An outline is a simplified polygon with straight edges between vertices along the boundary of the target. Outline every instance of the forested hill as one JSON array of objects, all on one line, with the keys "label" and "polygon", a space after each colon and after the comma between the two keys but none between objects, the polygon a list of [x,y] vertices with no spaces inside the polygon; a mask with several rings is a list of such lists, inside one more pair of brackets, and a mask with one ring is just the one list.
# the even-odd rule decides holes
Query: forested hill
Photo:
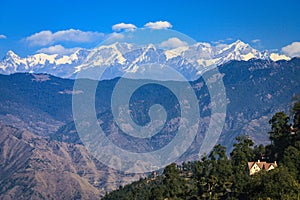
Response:
[{"label": "forested hill", "polygon": [[[200,199],[283,199],[299,199],[300,195],[300,100],[291,109],[292,116],[290,119],[285,112],[278,112],[271,118],[269,122],[272,128],[269,133],[272,144],[265,146],[254,146],[252,139],[245,135],[237,137],[229,159],[226,155],[226,148],[217,144],[209,155],[205,156],[199,161],[184,163],[177,165],[174,163],[166,167],[163,172],[158,175],[154,173],[147,178],[138,181],[107,194],[104,198],[105,200],[120,199],[141,199],[145,200],[150,199],[189,199],[193,200]],[[277,161],[278,167],[267,172],[263,170],[255,174],[250,176],[247,163],[249,161],[256,161],[263,160],[270,162]]]}]

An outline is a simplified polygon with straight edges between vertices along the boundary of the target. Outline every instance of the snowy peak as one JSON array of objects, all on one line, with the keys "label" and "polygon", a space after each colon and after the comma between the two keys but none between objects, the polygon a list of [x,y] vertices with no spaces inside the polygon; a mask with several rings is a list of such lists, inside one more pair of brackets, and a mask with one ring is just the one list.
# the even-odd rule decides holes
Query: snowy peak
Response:
[{"label": "snowy peak", "polygon": [[282,59],[287,60],[291,59],[286,56],[273,53],[261,52],[253,48],[248,44],[238,40],[230,44],[221,44],[214,46],[208,43],[201,42],[188,46],[183,46],[172,49],[161,49],[159,45],[152,44],[140,45],[125,43],[115,43],[107,45],[102,45],[91,50],[83,49],[76,50],[73,54],[69,55],[48,54],[40,53],[23,58],[21,58],[12,51],[8,51],[4,58],[0,63],[0,73],[5,74],[9,74],[19,72],[42,73],[46,73],[65,78],[74,78],[79,71],[89,68],[98,67],[109,68],[111,73],[106,77],[113,78],[125,72],[136,73],[143,73],[143,65],[149,63],[158,63],[164,66],[170,66],[182,73],[189,78],[193,78],[207,67],[221,65],[232,60],[243,60],[247,61],[251,59],[263,59],[276,61]]},{"label": "snowy peak", "polygon": [[251,46],[249,44],[245,43],[244,42],[240,40],[236,40],[236,41],[229,45],[231,46],[235,46],[241,48]]},{"label": "snowy peak", "polygon": [[[125,45],[121,47],[118,43],[116,43],[106,46],[100,46],[92,50],[87,56],[86,61],[86,65],[101,66],[108,66],[118,64],[124,64],[126,60],[123,56],[123,53],[120,51],[126,52],[127,50]],[[121,50],[121,51],[119,50],[120,48]]]},{"label": "snowy peak", "polygon": [[[85,59],[88,54],[89,50],[78,50],[72,54],[68,56],[64,55],[52,54],[39,53],[37,54],[31,55],[25,58],[20,57],[12,51],[8,51],[4,58],[0,63],[0,74],[10,74],[18,72],[42,73],[46,73],[62,77],[68,77],[70,70],[73,74],[73,66],[85,60]],[[66,68],[62,69],[60,68],[70,66],[70,69]]]},{"label": "snowy peak", "polygon": [[20,58],[11,50],[10,50],[6,53],[5,58]]},{"label": "snowy peak", "polygon": [[246,61],[253,58],[260,59],[266,59],[268,58],[264,58],[262,54],[258,51],[250,46],[250,45],[243,42],[239,40],[238,40],[232,44],[220,46],[223,47],[219,49],[217,57],[222,58],[225,60],[244,60]]}]

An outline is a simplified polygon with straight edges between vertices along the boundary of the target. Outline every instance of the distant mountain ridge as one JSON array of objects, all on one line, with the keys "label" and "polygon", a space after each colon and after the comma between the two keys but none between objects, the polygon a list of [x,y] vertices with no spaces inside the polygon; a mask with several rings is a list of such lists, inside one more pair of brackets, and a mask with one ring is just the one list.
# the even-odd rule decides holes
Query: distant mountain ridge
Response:
[{"label": "distant mountain ridge", "polygon": [[[219,66],[219,70],[223,77],[224,85],[226,89],[227,103],[227,112],[226,123],[222,134],[220,140],[225,146],[231,146],[232,138],[243,132],[250,135],[256,143],[268,143],[267,131],[269,129],[267,120],[276,112],[283,110],[287,110],[292,98],[294,94],[300,94],[300,84],[299,80],[300,70],[300,58],[295,58],[289,61],[280,61],[274,62],[266,60],[232,61]],[[0,75],[0,91],[2,95],[0,97],[0,122],[20,128],[24,128],[34,133],[42,136],[56,134],[58,138],[64,138],[59,135],[63,132],[67,135],[76,132],[72,123],[72,94],[81,95],[81,92],[74,93],[73,88],[74,80],[63,79],[44,74],[18,74],[8,76]],[[111,100],[110,97],[114,87],[119,79],[114,79],[100,82],[96,94],[96,101],[102,103],[96,103],[97,114],[106,112],[110,107]],[[197,98],[201,99],[199,106],[203,113],[208,116],[209,114],[209,96],[207,90],[203,90],[206,82],[201,78],[189,83],[194,88]],[[67,138],[66,141],[78,141],[78,138],[73,139]],[[67,124],[67,129],[57,130]],[[142,95],[141,98],[150,98]]]},{"label": "distant mountain ridge", "polygon": [[[82,144],[73,121],[72,112],[72,94],[81,96],[83,92],[73,91],[74,80],[60,78],[45,74],[16,73],[9,75],[0,75],[0,198],[9,199],[23,199],[58,198],[75,199],[79,198],[88,199],[98,199],[107,192],[129,183],[140,178],[139,175],[120,173],[107,167],[90,155]],[[223,130],[218,142],[231,150],[235,137],[241,134],[247,134],[257,143],[269,144],[268,133],[269,129],[268,121],[276,112],[289,110],[292,103],[292,97],[296,94],[300,94],[300,58],[294,58],[289,61],[252,60],[246,61],[231,61],[219,66],[219,70],[222,75],[226,90],[227,106],[226,118]],[[201,116],[201,123],[196,137],[188,149],[177,162],[199,159],[199,147],[203,141],[203,135],[210,120],[210,101],[204,80],[200,78],[190,83],[198,99]],[[115,78],[111,80],[100,81],[95,96],[95,106],[99,119],[105,122],[109,122],[112,115],[110,111],[111,93],[119,79]],[[150,95],[146,92],[141,92],[132,98],[138,100],[133,114],[143,122],[147,121],[146,105],[139,103],[146,99],[157,98],[162,100],[168,108],[172,108],[168,102],[169,98],[164,98],[159,95]],[[139,152],[149,150],[139,143],[132,145],[117,131],[111,131],[110,139],[124,149]],[[166,144],[164,142],[172,139],[168,134],[165,140],[156,139],[152,141],[153,147],[160,148]],[[105,123],[107,130],[113,130],[109,123]]]},{"label": "distant mountain ridge", "polygon": [[19,72],[40,73],[45,73],[64,78],[75,78],[77,73],[83,70],[94,68],[108,68],[105,79],[111,79],[120,76],[125,73],[138,73],[143,74],[145,70],[142,66],[147,63],[156,63],[176,69],[189,80],[196,80],[204,69],[212,65],[218,66],[233,60],[243,61],[247,61],[251,59],[259,59],[275,61],[280,60],[291,60],[287,56],[266,52],[261,52],[253,48],[249,45],[239,40],[230,44],[225,44],[213,46],[208,43],[198,43],[188,46],[183,46],[171,49],[163,49],[156,45],[151,44],[145,45],[138,45],[126,43],[115,43],[108,45],[102,45],[93,49],[82,49],[76,50],[73,54],[69,55],[48,54],[40,53],[23,58],[20,57],[12,51],[8,51],[6,55],[0,63],[0,74],[10,74]]}]

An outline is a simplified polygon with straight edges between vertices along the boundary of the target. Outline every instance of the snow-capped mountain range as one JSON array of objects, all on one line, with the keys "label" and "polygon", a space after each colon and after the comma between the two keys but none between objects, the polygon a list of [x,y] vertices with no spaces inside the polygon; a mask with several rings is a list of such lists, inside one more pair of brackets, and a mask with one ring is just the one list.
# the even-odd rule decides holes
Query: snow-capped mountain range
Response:
[{"label": "snow-capped mountain range", "polygon": [[[143,67],[147,64],[159,64],[162,68],[159,70],[164,70],[164,66],[168,66],[177,70],[188,79],[192,80],[198,78],[202,71],[209,67],[216,66],[226,63],[232,60],[242,60],[247,61],[251,59],[261,59],[274,61],[281,60],[289,60],[290,58],[286,56],[267,52],[261,52],[253,48],[250,45],[238,40],[231,44],[225,44],[214,46],[208,43],[197,43],[193,45],[179,47],[172,49],[163,49],[158,46],[151,44],[141,46],[139,45],[124,43],[116,43],[109,45],[105,45],[92,49],[81,49],[76,51],[70,55],[61,55],[55,54],[51,55],[40,53],[23,58],[20,57],[12,51],[8,51],[6,55],[0,63],[0,74],[10,74],[18,72],[41,73],[45,73],[64,78],[76,78],[76,74],[82,70],[99,69],[106,69],[105,79],[109,79],[120,76],[125,73],[138,73],[142,74],[147,72],[147,68]],[[162,77],[165,74],[161,73]]]}]

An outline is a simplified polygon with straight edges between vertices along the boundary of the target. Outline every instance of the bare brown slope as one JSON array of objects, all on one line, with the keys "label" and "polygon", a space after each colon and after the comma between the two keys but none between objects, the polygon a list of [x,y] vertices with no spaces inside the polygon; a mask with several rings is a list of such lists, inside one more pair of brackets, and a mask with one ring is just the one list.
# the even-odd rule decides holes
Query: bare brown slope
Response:
[{"label": "bare brown slope", "polygon": [[137,179],[138,177],[134,177],[118,173],[113,170],[109,169],[100,163],[88,154],[84,146],[76,144],[70,144],[49,140],[26,131],[22,131],[10,126],[0,125],[0,199],[99,199],[104,195],[105,191],[109,191],[116,188],[120,183],[125,184]]}]

